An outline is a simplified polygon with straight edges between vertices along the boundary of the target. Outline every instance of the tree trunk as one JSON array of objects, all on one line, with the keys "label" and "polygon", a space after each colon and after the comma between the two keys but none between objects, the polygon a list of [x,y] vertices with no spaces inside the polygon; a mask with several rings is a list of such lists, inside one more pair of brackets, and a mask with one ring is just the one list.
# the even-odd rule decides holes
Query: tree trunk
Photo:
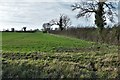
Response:
[{"label": "tree trunk", "polygon": [[104,39],[103,33],[104,35],[103,31],[105,23],[104,14],[104,7],[103,7],[105,2],[98,2],[98,8],[96,12],[95,13],[95,23],[99,30],[99,35],[101,40],[103,41]]}]

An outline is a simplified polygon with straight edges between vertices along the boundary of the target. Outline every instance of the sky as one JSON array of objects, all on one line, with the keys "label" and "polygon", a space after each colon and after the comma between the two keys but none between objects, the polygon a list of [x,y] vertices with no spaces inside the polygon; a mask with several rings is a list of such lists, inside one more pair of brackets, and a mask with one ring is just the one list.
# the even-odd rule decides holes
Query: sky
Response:
[{"label": "sky", "polygon": [[94,26],[94,17],[93,17],[94,15],[91,16],[89,20],[87,20],[84,18],[76,19],[76,17],[75,17],[78,12],[74,11],[72,11],[71,5],[75,3],[76,2],[78,1],[76,0],[48,0],[50,1],[46,0],[0,0],[0,30],[14,28],[18,30],[19,30],[23,27],[27,27],[27,29],[38,29],[36,28],[40,29],[42,28],[42,24],[45,23],[46,23],[53,19],[59,18],[60,14],[64,14],[69,16],[71,18],[72,24],[73,26],[77,26],[78,24],[82,26]]}]

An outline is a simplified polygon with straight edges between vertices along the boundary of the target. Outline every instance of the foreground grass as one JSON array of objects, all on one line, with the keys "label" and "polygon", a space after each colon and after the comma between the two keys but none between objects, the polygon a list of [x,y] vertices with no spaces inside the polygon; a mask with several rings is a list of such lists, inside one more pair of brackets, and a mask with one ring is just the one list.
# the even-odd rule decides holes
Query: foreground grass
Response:
[{"label": "foreground grass", "polygon": [[[116,78],[119,76],[118,73],[118,66],[120,65],[118,57],[118,55],[116,52],[112,53],[111,51],[111,53],[104,51],[98,51],[94,52],[92,51],[90,52],[70,53],[33,53],[3,53],[3,77],[14,78],[98,78],[107,80],[107,79],[109,80],[109,78]],[[90,69],[89,63],[91,62],[93,62],[95,63],[95,67],[97,70],[98,71],[93,71],[91,67]]]}]

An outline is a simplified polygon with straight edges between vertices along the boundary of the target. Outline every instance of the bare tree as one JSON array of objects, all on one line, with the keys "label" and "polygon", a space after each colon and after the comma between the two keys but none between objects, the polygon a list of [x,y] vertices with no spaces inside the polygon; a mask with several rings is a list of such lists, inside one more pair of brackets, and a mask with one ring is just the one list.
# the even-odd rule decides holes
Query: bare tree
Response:
[{"label": "bare tree", "polygon": [[71,22],[70,18],[66,15],[62,14],[63,15],[60,15],[59,19],[54,19],[50,21],[50,23],[55,25],[59,25],[59,27],[61,31],[68,28],[71,24]]},{"label": "bare tree", "polygon": [[69,17],[65,15],[63,17],[63,27],[66,29],[71,26],[71,21]]},{"label": "bare tree", "polygon": [[52,24],[48,23],[44,23],[43,26],[43,32],[46,33],[50,31],[51,29]]},{"label": "bare tree", "polygon": [[114,16],[117,16],[117,14],[115,10],[117,7],[116,8],[116,3],[114,2],[109,2],[109,0],[90,0],[89,2],[85,2],[81,1],[80,3],[76,3],[72,5],[72,10],[74,11],[75,10],[79,10],[79,12],[76,17],[78,18],[82,17],[86,17],[86,18],[90,17],[94,12],[95,16],[95,23],[99,30],[99,31],[101,35],[104,28],[104,27],[107,23],[106,22],[107,17],[111,22],[114,22]]},{"label": "bare tree", "polygon": [[11,28],[11,31],[14,32],[16,30],[13,28]]},{"label": "bare tree", "polygon": [[23,27],[23,29],[22,27],[23,31],[27,31],[26,30],[27,27]]}]

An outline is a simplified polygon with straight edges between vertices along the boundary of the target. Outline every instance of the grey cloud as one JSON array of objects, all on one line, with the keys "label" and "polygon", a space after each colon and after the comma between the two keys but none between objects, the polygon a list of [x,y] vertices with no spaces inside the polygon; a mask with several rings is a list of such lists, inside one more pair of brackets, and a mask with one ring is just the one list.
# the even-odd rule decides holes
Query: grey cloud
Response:
[{"label": "grey cloud", "polygon": [[[71,7],[70,7],[72,3],[72,2],[44,2],[37,2],[33,0],[30,0],[35,2],[28,2],[28,0],[19,0],[21,1],[15,0],[10,0],[14,2],[1,2],[0,5],[0,21],[2,22],[1,24],[5,25],[7,27],[11,25],[11,26],[15,26],[13,25],[20,27],[18,26],[26,25],[31,28],[36,28],[37,25],[39,27],[37,28],[42,28],[42,24],[45,22],[49,22],[51,19],[58,18],[60,14],[64,13],[65,14],[69,16],[71,18],[73,25],[76,25],[82,23],[80,24],[84,24],[87,21],[83,18],[80,18],[78,21],[75,17],[76,13],[77,14],[76,12],[72,12]],[[88,25],[93,24],[92,21],[88,21]]]}]

